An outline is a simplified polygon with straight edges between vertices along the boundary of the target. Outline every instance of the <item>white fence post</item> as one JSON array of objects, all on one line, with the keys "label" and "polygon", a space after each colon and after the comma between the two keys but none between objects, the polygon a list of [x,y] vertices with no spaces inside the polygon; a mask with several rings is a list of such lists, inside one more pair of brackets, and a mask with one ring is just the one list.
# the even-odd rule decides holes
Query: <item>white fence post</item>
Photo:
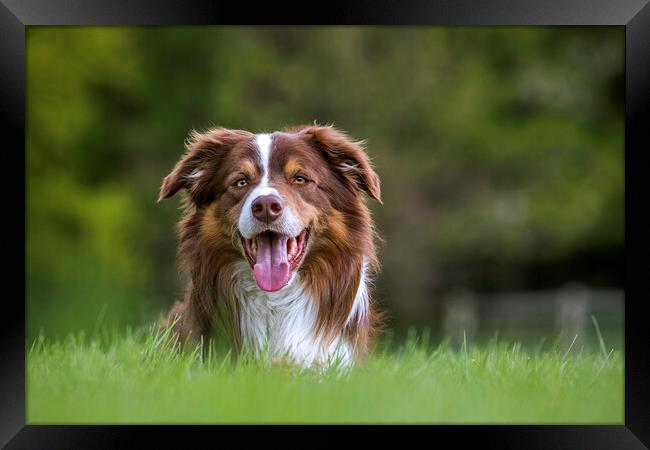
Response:
[{"label": "white fence post", "polygon": [[445,302],[444,327],[446,335],[450,338],[450,344],[456,348],[460,347],[466,338],[469,342],[475,335],[479,324],[478,301],[474,292],[468,289],[462,289],[451,292],[446,298]]},{"label": "white fence post", "polygon": [[587,327],[590,305],[591,293],[585,286],[577,283],[569,283],[561,288],[556,295],[556,325],[562,338],[561,345],[566,351],[573,341],[573,349],[575,350],[585,343],[586,325]]}]

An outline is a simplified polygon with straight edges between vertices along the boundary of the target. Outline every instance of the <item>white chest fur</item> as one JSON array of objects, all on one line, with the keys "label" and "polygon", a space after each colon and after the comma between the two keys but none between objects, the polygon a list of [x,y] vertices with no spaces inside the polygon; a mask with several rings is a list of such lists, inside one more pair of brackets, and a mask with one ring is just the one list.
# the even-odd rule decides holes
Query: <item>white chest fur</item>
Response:
[{"label": "white chest fur", "polygon": [[[240,323],[243,346],[257,355],[264,351],[271,358],[286,357],[304,366],[319,365],[326,365],[338,360],[343,365],[349,365],[353,359],[353,351],[349,343],[342,335],[326,346],[318,336],[314,336],[317,314],[316,303],[295,274],[285,288],[277,292],[266,292],[259,289],[248,267],[243,262],[239,268],[235,293],[240,305]],[[357,296],[361,304],[357,307],[356,301],[351,313],[358,312],[355,308],[367,308],[364,279],[363,287]]]}]

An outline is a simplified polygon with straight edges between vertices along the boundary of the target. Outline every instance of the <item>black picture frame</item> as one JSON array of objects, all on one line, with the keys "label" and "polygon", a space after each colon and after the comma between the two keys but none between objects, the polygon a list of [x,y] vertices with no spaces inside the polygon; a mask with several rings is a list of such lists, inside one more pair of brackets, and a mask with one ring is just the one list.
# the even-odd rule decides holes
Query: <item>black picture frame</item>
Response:
[{"label": "black picture frame", "polygon": [[[555,449],[638,449],[650,445],[650,373],[646,318],[642,312],[646,294],[635,282],[641,281],[647,265],[642,237],[649,222],[633,211],[643,212],[643,177],[640,172],[648,167],[650,101],[650,7],[647,0],[431,0],[390,2],[385,0],[337,1],[316,5],[251,4],[239,2],[148,0],[113,1],[81,0],[0,0],[0,109],[3,149],[2,177],[5,182],[2,223],[4,240],[4,279],[13,289],[4,289],[2,324],[0,328],[0,444],[12,448],[118,448],[136,446],[166,446],[176,441],[195,446],[204,440],[225,443],[223,434],[235,432],[251,438],[250,428],[199,426],[44,426],[26,425],[25,384],[25,308],[19,297],[25,298],[25,216],[19,212],[25,208],[25,30],[30,25],[132,25],[281,24],[329,25],[336,24],[367,25],[378,24],[451,26],[538,25],[617,25],[625,28],[626,93],[625,162],[625,310],[625,422],[619,426],[592,425],[522,426],[436,426],[416,427],[418,432],[429,434],[432,442],[455,442],[454,446],[477,438],[482,446],[500,448]],[[403,427],[388,428],[368,426],[353,430],[339,425],[335,431],[362,433],[369,444],[382,441]],[[297,444],[303,435],[312,431],[311,427],[289,426],[290,430],[257,426],[253,431],[262,431],[268,443],[280,432],[289,431]],[[338,445],[328,429],[319,440],[301,441],[324,445]]]}]

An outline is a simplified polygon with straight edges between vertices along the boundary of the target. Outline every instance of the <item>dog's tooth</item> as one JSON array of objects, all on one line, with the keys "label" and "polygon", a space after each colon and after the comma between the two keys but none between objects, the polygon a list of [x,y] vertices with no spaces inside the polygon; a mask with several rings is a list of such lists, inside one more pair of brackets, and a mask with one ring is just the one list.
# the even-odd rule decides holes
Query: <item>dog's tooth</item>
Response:
[{"label": "dog's tooth", "polygon": [[294,238],[290,238],[288,241],[288,253],[291,257],[293,255],[295,247],[295,240]]}]

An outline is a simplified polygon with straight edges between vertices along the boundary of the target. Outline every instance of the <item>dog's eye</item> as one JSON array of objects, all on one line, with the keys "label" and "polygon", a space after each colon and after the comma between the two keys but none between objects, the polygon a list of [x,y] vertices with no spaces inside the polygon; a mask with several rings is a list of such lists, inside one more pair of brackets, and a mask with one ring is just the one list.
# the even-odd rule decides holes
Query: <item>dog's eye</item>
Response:
[{"label": "dog's eye", "polygon": [[238,187],[243,187],[247,185],[248,183],[246,179],[245,178],[241,178],[235,182],[235,186]]},{"label": "dog's eye", "polygon": [[293,182],[296,184],[303,184],[307,181],[306,178],[305,178],[301,176],[296,176],[295,178],[294,176]]}]

